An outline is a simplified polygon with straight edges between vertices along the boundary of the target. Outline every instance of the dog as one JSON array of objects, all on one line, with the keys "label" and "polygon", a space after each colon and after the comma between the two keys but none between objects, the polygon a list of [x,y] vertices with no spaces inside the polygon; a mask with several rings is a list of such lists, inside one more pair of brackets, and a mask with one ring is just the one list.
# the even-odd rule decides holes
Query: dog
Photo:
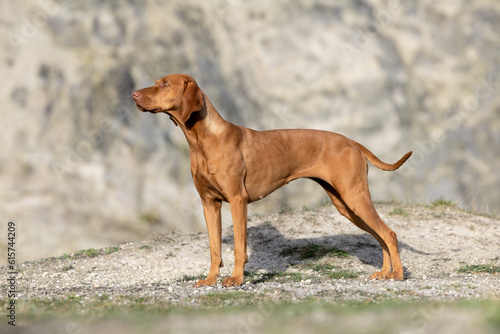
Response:
[{"label": "dog", "polygon": [[373,273],[369,278],[403,280],[404,276],[399,253],[397,236],[381,219],[373,206],[367,182],[368,162],[383,170],[395,171],[412,155],[411,150],[394,164],[384,163],[362,145],[339,134],[327,131],[300,129],[257,131],[233,124],[223,119],[192,77],[184,74],[172,74],[157,80],[153,86],[135,91],[131,95],[138,109],[144,112],[168,114],[173,122],[183,131],[189,146],[192,177],[202,203],[209,236],[211,263],[207,278],[196,281],[196,287],[215,285],[223,263],[221,256],[221,201],[229,202],[233,221],[235,262],[232,275],[222,280],[223,287],[240,286],[244,279],[244,266],[248,262],[247,249],[247,205],[265,197],[275,190],[297,178],[309,178],[322,186],[338,211],[358,227],[374,236],[383,249],[383,262],[381,271]]}]

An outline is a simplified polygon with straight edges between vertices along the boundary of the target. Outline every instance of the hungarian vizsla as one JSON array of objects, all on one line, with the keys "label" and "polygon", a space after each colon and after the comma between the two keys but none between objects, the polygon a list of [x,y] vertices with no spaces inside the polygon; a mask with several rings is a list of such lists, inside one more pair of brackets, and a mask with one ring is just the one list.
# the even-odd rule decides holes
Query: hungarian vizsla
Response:
[{"label": "hungarian vizsla", "polygon": [[191,171],[195,186],[201,198],[209,237],[211,264],[207,278],[197,281],[196,287],[215,285],[219,274],[219,268],[223,266],[221,255],[221,204],[223,200],[230,204],[234,233],[234,252],[235,262],[232,276],[225,278],[222,283],[225,287],[242,285],[244,278],[244,267],[247,262],[247,204],[261,199],[280,187],[297,178],[310,178],[322,186],[339,212],[361,229],[373,235],[381,245],[383,252],[382,270],[371,275],[370,279],[388,279],[403,280],[403,270],[400,259],[396,234],[383,222],[373,206],[367,183],[367,160],[380,169],[390,171],[397,170],[413,153],[409,152],[396,163],[388,164],[381,161],[364,146],[339,134],[325,131],[300,129],[257,131],[235,125],[223,119],[192,77],[184,74],[172,74],[157,80],[154,86],[135,91],[132,96],[139,110],[146,112],[168,114],[173,122],[183,131],[189,146],[191,162]]}]

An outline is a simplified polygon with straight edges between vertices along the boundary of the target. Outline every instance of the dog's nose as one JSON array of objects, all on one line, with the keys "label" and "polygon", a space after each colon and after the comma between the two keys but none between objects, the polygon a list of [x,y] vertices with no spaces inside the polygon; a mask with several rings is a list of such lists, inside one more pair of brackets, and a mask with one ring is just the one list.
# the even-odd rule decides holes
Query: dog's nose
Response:
[{"label": "dog's nose", "polygon": [[134,100],[138,99],[141,95],[142,94],[138,91],[136,91],[132,93],[132,97]]}]

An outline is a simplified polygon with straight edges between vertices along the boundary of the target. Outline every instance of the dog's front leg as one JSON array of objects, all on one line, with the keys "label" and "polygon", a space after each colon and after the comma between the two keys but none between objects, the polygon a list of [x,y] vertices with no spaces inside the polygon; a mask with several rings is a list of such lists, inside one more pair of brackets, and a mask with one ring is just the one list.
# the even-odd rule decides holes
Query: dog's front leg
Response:
[{"label": "dog's front leg", "polygon": [[221,202],[216,200],[202,200],[204,211],[204,215],[206,222],[209,236],[209,240],[211,259],[211,265],[207,279],[199,279],[195,285],[197,287],[215,285],[220,272],[219,268],[223,266],[221,255],[221,235],[222,231],[221,214]]},{"label": "dog's front leg", "polygon": [[223,280],[223,287],[235,286],[239,286],[243,283],[244,275],[244,269],[245,265],[248,261],[247,252],[247,207],[248,199],[239,196],[237,199],[230,201],[231,213],[233,222],[234,242],[234,252],[235,260],[233,273],[231,277],[228,277]]}]

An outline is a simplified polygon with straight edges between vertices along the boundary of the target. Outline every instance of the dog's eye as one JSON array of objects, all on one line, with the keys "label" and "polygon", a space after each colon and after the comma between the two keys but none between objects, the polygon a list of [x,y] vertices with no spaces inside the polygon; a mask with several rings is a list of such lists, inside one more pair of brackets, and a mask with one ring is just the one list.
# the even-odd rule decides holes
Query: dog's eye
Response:
[{"label": "dog's eye", "polygon": [[162,84],[162,86],[166,86],[164,87],[168,86],[168,82],[167,81],[163,81]]}]

